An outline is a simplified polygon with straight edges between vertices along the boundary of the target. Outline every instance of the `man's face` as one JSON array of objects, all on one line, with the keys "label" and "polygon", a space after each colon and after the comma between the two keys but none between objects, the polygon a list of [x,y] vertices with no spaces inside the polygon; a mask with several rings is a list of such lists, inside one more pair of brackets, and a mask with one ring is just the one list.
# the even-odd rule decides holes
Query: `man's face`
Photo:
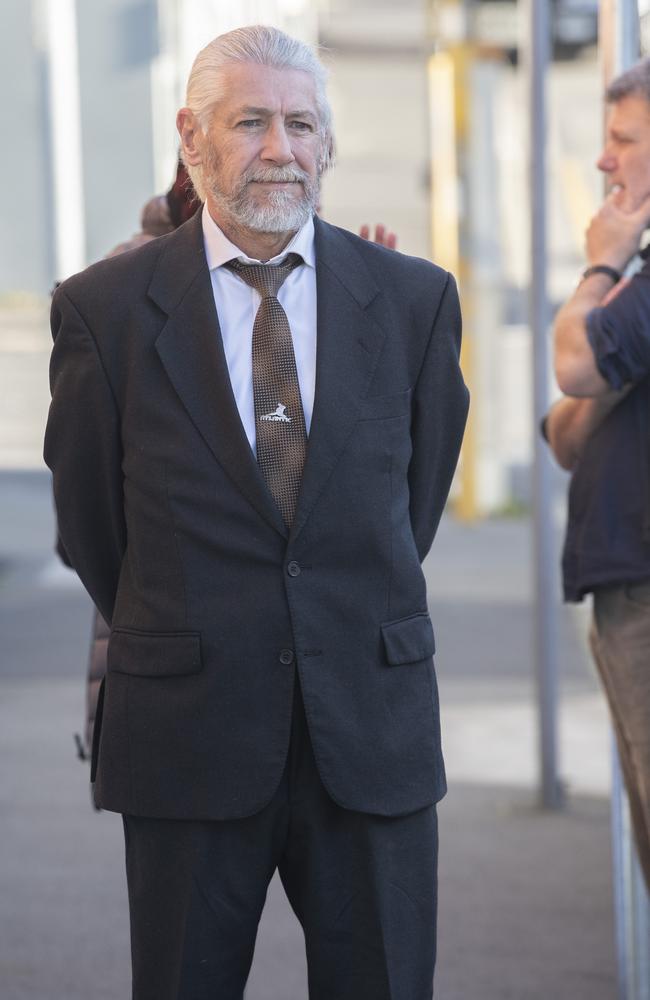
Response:
[{"label": "man's face", "polygon": [[225,96],[216,105],[208,131],[202,140],[203,179],[207,193],[208,206],[216,221],[229,219],[254,232],[281,233],[297,230],[317,208],[323,157],[323,141],[316,104],[314,79],[306,72],[289,68],[278,69],[251,63],[233,63],[222,71],[220,83]]},{"label": "man's face", "polygon": [[627,211],[634,211],[650,193],[650,103],[642,96],[630,95],[612,105],[608,119],[606,145],[597,163],[598,168],[607,174],[610,185],[620,190],[620,206]]}]

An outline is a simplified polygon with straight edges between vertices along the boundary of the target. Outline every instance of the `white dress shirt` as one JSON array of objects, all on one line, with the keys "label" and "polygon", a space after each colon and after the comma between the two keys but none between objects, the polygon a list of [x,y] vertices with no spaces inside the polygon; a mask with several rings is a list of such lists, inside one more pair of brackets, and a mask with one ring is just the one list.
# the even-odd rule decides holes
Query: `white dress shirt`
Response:
[{"label": "white dress shirt", "polygon": [[[261,299],[260,294],[224,265],[235,257],[245,263],[261,263],[248,257],[227,238],[209,214],[208,207],[204,205],[202,219],[205,251],[211,278],[214,297],[231,384],[241,420],[251,447],[255,453],[256,443],[252,374],[252,333],[254,321]],[[311,216],[282,252],[266,263],[279,263],[290,252],[299,253],[304,262],[290,273],[279,289],[278,298],[287,315],[292,337],[307,434],[310,430],[314,402],[316,367],[316,280],[313,220]]]}]

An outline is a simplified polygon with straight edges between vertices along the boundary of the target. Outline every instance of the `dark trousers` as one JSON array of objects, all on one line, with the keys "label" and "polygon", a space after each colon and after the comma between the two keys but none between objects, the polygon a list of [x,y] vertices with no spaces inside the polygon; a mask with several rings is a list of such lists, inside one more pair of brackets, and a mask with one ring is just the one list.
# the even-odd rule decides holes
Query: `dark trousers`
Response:
[{"label": "dark trousers", "polygon": [[241,1000],[253,957],[256,933],[269,882],[276,868],[305,935],[310,1000],[431,1000],[436,944],[437,849],[437,817],[433,806],[404,817],[389,818],[343,810],[327,795],[318,776],[300,697],[297,691],[289,753],[281,783],[270,804],[251,818],[219,822],[171,821],[124,816],[133,964],[133,1000]]}]

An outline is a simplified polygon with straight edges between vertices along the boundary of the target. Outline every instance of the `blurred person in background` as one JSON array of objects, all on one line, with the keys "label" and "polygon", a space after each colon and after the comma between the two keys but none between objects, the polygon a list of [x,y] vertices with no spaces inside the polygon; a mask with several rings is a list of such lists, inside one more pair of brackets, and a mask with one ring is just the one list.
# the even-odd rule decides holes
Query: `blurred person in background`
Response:
[{"label": "blurred person in background", "polygon": [[143,245],[156,237],[170,233],[191,218],[201,206],[191,184],[185,165],[179,157],[173,183],[165,194],[153,196],[145,205],[141,214],[141,230],[125,242],[118,244],[106,256],[111,257]]},{"label": "blurred person in background", "polygon": [[333,148],[324,69],[310,48],[272,28],[248,27],[218,37],[197,55],[177,121],[185,163],[204,208],[183,227],[132,252],[94,265],[61,285],[53,300],[52,401],[44,451],[53,475],[61,538],[72,563],[110,627],[107,674],[100,694],[93,750],[96,801],[124,815],[135,1000],[242,1000],[267,887],[276,867],[305,934],[311,998],[322,1000],[429,1000],[433,993],[437,891],[437,802],[445,792],[431,625],[421,564],[433,541],[457,461],[467,410],[467,394],[459,368],[460,314],[454,278],[428,262],[403,256],[317,219],[319,184]]},{"label": "blurred person in background", "polygon": [[[607,176],[611,190],[588,228],[586,239],[587,267],[575,292],[557,314],[555,326],[555,368],[559,386],[567,397],[557,402],[546,417],[545,432],[559,464],[571,472],[568,520],[563,556],[564,598],[579,602],[588,592],[594,594],[590,643],[611,711],[627,791],[641,866],[650,889],[650,258],[639,249],[641,237],[650,222],[650,62],[647,58],[614,80],[606,94],[609,110],[606,143],[597,165]],[[639,254],[642,265],[630,279],[622,275]]]}]

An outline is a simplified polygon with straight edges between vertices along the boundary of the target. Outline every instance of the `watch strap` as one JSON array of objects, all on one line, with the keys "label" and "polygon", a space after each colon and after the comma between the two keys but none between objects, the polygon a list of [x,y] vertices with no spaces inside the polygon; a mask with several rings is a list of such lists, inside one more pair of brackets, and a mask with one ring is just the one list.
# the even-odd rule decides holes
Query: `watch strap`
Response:
[{"label": "watch strap", "polygon": [[614,268],[608,265],[602,264],[597,264],[587,267],[582,273],[582,280],[586,279],[595,274],[604,274],[611,278],[616,285],[622,278],[622,274]]}]

